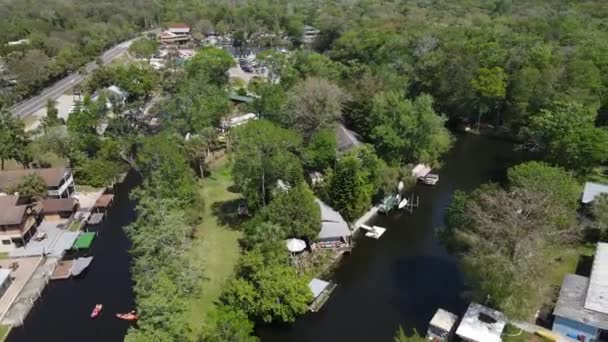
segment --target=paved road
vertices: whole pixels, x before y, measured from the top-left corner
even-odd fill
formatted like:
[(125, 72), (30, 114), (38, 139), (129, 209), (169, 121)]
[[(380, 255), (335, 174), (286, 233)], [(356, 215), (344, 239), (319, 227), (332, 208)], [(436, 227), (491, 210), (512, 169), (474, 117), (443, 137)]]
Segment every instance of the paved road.
[[(75, 72), (58, 81), (54, 84), (46, 88), (37, 95), (26, 100), (10, 108), (10, 110), (13, 114), (23, 118), (35, 112), (45, 106), (47, 101), (50, 99), (56, 100), (60, 96), (69, 89), (83, 81), (86, 77), (76, 72)], [(104, 65), (109, 63), (126, 51), (136, 38), (117, 45), (103, 53), (101, 57), (103, 61)], [(91, 62), (85, 66), (88, 73), (99, 67), (95, 62)]]

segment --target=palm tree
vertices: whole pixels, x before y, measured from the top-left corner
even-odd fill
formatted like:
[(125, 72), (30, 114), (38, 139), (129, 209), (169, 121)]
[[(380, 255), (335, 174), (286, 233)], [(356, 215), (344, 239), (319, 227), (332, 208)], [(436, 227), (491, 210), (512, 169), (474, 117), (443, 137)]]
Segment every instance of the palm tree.
[(200, 133), (189, 138), (186, 142), (186, 148), (189, 154), (194, 161), (198, 164), (199, 170), (201, 177), (204, 177), (205, 166), (210, 153), (214, 146), (217, 136), (217, 132), (211, 127), (205, 127)]

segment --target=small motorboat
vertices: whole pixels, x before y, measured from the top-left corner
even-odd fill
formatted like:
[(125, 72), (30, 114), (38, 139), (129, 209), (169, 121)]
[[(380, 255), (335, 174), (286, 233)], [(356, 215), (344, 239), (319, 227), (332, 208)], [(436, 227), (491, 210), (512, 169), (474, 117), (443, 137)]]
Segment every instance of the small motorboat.
[(96, 318), (100, 313), (103, 308), (103, 305), (101, 304), (96, 304), (94, 308), (90, 315), (91, 318)]
[(120, 313), (116, 314), (116, 317), (123, 320), (130, 321), (136, 321), (138, 318), (137, 314), (134, 312), (136, 311), (132, 311), (128, 313)]

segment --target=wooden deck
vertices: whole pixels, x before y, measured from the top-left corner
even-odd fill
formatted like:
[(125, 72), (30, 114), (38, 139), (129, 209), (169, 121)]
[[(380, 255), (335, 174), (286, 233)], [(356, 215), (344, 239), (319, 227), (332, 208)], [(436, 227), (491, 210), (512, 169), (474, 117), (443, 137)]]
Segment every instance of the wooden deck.
[(56, 266), (51, 276), (51, 280), (53, 280), (66, 279), (70, 277), (70, 272), (72, 268), (74, 261), (72, 260), (69, 260), (65, 261), (59, 261)]

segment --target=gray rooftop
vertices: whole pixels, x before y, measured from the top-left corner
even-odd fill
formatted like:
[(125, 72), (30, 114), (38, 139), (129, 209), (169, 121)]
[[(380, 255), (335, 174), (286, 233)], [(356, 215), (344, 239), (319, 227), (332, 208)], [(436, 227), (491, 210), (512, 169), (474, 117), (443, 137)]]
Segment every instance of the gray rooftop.
[(598, 243), (596, 250), (587, 292), (587, 294), (584, 305), (585, 309), (596, 311), (604, 314), (608, 314), (608, 243)]
[(589, 284), (589, 278), (573, 274), (567, 274), (564, 279), (556, 305), (553, 314), (558, 316), (589, 325), (602, 329), (608, 329), (608, 315), (598, 312), (586, 309), (584, 306)]
[(349, 228), (347, 223), (339, 213), (317, 198), (316, 201), (320, 208), (322, 225), (321, 230), (318, 236), (321, 239), (327, 238), (331, 238), (346, 237), (351, 236), (351, 232)]
[(348, 129), (341, 123), (336, 126), (335, 131), (338, 151), (344, 152), (349, 150), (355, 147), (362, 145), (358, 137), (358, 134)]
[(439, 308), (431, 320), (430, 325), (441, 329), (447, 332), (451, 331), (458, 318), (457, 315), (447, 311)]
[(590, 182), (586, 182), (584, 187), (582, 199), (582, 203), (587, 204), (592, 202), (595, 198), (601, 194), (608, 194), (608, 185), (604, 184)]
[(503, 313), (485, 306), (472, 302), (464, 315), (456, 332), (457, 335), (469, 341), (484, 342), (502, 342), (501, 335), (507, 321), (506, 317)]
[(315, 278), (314, 278), (309, 282), (308, 286), (314, 296), (314, 298), (317, 298), (330, 284), (331, 283)]

